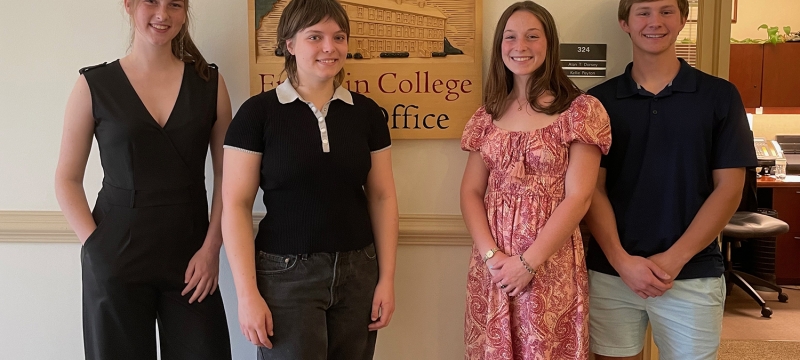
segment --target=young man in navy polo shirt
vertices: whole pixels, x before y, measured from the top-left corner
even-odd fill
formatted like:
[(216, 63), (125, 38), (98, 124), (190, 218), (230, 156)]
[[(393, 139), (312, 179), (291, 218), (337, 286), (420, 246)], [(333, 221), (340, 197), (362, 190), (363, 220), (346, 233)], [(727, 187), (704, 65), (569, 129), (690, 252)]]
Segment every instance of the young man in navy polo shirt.
[(698, 71), (676, 56), (674, 42), (688, 19), (688, 0), (621, 0), (618, 13), (620, 26), (632, 39), (633, 61), (623, 74), (588, 91), (601, 101), (610, 115), (613, 142), (609, 154), (603, 158), (595, 195), (586, 219), (595, 239), (590, 243), (587, 261), (590, 272), (590, 323), (591, 349), (599, 359), (619, 358), (638, 359), (643, 346), (645, 330), (649, 319), (661, 359), (717, 359), (725, 294), (723, 259), (715, 239), (736, 210), (741, 198), (746, 168), (757, 165), (751, 135), (741, 97), (731, 83)]

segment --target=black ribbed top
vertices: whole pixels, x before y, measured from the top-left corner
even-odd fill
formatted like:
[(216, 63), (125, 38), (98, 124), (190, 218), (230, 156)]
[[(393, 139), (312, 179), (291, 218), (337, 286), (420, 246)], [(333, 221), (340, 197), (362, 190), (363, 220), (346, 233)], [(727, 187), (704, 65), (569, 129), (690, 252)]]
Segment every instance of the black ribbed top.
[(331, 152), (324, 153), (317, 117), (308, 105), (299, 99), (287, 104), (280, 104), (275, 89), (252, 97), (242, 104), (230, 126), (225, 139), (226, 147), (261, 153), (260, 186), (264, 192), (263, 201), (268, 213), (260, 223), (255, 241), (256, 249), (275, 254), (297, 254), (356, 250), (365, 247), (374, 241), (364, 188), (371, 165), (371, 153), (389, 147), (391, 143), (388, 127), (382, 111), (373, 100), (352, 92), (353, 106), (337, 99), (331, 102), (325, 119)]

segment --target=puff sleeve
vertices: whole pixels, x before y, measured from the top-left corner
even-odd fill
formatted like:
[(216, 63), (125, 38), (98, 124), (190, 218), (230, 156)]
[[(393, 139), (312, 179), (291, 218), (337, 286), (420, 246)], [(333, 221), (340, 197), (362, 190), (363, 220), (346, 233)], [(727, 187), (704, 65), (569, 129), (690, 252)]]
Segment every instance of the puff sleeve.
[(484, 136), (490, 121), (491, 121), (491, 116), (487, 114), (484, 107), (480, 107), (467, 123), (464, 129), (461, 140), (461, 148), (465, 151), (480, 151), (482, 145), (484, 141)]
[(602, 154), (607, 155), (611, 145), (611, 132), (609, 116), (604, 108), (598, 99), (589, 95), (581, 95), (573, 101), (575, 102), (570, 110), (569, 128), (565, 139), (567, 143), (577, 142), (596, 145), (601, 149)]

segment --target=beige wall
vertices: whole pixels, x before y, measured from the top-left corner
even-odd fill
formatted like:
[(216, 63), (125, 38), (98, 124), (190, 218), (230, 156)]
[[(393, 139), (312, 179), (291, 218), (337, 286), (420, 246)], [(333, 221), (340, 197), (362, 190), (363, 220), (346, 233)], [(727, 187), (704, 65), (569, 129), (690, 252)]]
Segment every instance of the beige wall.
[(796, 0), (738, 0), (738, 8), (737, 23), (731, 25), (731, 37), (738, 40), (742, 40), (746, 38), (763, 39), (767, 38), (766, 29), (757, 30), (760, 25), (765, 23), (770, 26), (776, 26), (780, 28), (779, 33), (783, 34), (783, 26), (791, 26), (793, 32), (800, 31), (800, 1)]
[(800, 115), (793, 114), (791, 115), (766, 114), (764, 115), (754, 115), (753, 120), (753, 132), (755, 137), (762, 137), (768, 140), (773, 140), (775, 135), (790, 134), (800, 134)]
[(379, 333), (375, 359), (380, 360), (391, 360), (427, 359), (434, 360), (463, 359), (463, 324), (466, 295), (466, 274), (471, 248), (467, 246), (400, 246), (398, 253), (398, 264), (396, 284), (396, 298), (397, 308), (391, 325)]

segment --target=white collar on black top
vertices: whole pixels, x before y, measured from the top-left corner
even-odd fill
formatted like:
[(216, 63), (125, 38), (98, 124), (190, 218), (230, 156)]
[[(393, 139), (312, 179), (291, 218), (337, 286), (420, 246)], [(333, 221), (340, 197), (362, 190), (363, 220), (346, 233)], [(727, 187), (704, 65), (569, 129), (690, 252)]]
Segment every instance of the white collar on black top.
[[(276, 92), (278, 99), (281, 104), (287, 104), (299, 99), (304, 102), (309, 103), (304, 99), (303, 99), (292, 85), (288, 79), (287, 79), (276, 88)], [(352, 95), (349, 91), (341, 86), (338, 86), (329, 102), (338, 99), (350, 105), (354, 105)]]

